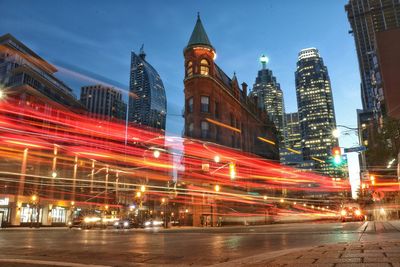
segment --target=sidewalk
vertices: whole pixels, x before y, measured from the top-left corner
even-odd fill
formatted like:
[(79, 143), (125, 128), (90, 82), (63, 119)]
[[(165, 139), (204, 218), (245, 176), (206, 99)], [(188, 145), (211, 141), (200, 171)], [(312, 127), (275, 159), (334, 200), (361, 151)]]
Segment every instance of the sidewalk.
[(400, 267), (400, 240), (394, 241), (368, 242), (354, 242), (323, 245), (317, 247), (304, 249), (294, 249), (278, 252), (264, 254), (216, 265), (221, 267), (226, 266), (240, 266), (263, 267), (292, 267), (296, 266), (303, 267), (309, 266), (314, 267), (320, 266), (327, 267), (354, 267), (358, 266), (373, 267)]

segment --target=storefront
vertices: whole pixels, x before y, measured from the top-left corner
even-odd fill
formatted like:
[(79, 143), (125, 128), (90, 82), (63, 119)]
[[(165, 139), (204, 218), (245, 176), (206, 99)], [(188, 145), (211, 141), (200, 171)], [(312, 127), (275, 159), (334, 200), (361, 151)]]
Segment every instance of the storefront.
[(9, 225), (10, 221), (10, 215), (9, 198), (7, 197), (3, 198), (0, 198), (0, 228)]
[(52, 208), (49, 214), (50, 217), (51, 215), (51, 221), (53, 226), (56, 225), (65, 225), (67, 221), (67, 210), (65, 207), (61, 207), (57, 206)]
[(29, 204), (23, 203), (20, 209), (20, 225), (23, 226), (27, 226), (38, 225), (42, 224), (42, 216), (43, 212), (41, 207), (34, 206)]

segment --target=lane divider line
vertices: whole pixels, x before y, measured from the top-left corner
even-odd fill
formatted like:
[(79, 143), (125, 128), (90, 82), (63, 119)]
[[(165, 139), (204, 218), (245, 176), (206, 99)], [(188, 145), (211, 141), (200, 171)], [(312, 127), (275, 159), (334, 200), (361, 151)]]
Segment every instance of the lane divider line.
[(77, 267), (110, 267), (112, 266), (104, 265), (99, 265), (76, 263), (69, 262), (49, 261), (40, 260), (26, 259), (0, 259), (0, 262), (16, 263), (31, 264), (53, 266), (58, 266)]

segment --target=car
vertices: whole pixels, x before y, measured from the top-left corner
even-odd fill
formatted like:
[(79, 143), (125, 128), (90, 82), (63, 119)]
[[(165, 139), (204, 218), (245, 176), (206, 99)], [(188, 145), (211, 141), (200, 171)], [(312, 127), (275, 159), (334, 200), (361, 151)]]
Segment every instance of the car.
[(67, 226), (70, 228), (76, 227), (80, 227), (82, 226), (83, 218), (82, 216), (78, 217), (77, 217), (67, 223)]
[(364, 215), (359, 205), (344, 205), (341, 210), (340, 213), (340, 218), (342, 222), (351, 221), (363, 221), (364, 219)]
[(142, 228), (143, 228), (143, 224), (141, 224), (137, 221), (133, 219), (129, 218), (124, 218), (126, 219), (121, 219), (117, 221), (114, 222), (114, 228), (121, 229)]
[(104, 228), (104, 225), (101, 217), (93, 215), (89, 215), (85, 216), (80, 216), (75, 218), (71, 221), (68, 222), (67, 225), (70, 228), (76, 227), (78, 228), (87, 229), (96, 228), (94, 227)]
[(144, 226), (146, 228), (159, 227), (163, 227), (164, 223), (162, 220), (156, 220), (158, 219), (154, 220), (153, 219), (145, 221)]

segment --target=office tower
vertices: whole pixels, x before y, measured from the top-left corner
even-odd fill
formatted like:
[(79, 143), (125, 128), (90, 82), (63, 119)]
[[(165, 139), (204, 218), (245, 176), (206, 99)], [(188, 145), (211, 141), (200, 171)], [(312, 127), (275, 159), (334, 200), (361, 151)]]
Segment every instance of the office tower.
[(262, 65), (262, 69), (258, 71), (258, 75), (253, 86), (253, 89), (251, 93), (252, 96), (257, 96), (260, 105), (267, 113), (269, 118), (275, 125), (278, 131), (279, 135), (280, 145), (282, 146), (284, 142), (284, 117), (284, 103), (283, 94), (279, 84), (276, 79), (271, 70), (267, 68), (268, 58), (264, 55), (260, 57), (260, 61)]
[(292, 113), (285, 113), (285, 146), (281, 150), (280, 154), (281, 158), (281, 162), (286, 165), (290, 165), (298, 167), (301, 167), (303, 160), (301, 142), (301, 135), (299, 117), (297, 112)]
[(122, 93), (117, 89), (110, 86), (106, 86), (101, 84), (94, 85), (86, 86), (81, 87), (81, 95), (80, 99), (81, 103), (85, 106), (90, 113), (90, 116), (101, 119), (114, 119), (125, 120), (126, 114), (126, 104), (122, 100)]
[(146, 55), (142, 46), (138, 55), (132, 51), (131, 56), (131, 61), (129, 95), (129, 103), (128, 120), (129, 122), (147, 126), (157, 129), (165, 130), (166, 124), (166, 120), (167, 104), (165, 91), (163, 83), (158, 73), (145, 59)]
[(327, 68), (324, 64), (323, 60), (316, 48), (309, 48), (301, 50), (298, 56), (297, 69), (295, 73), (296, 91), (302, 143), (302, 152), (305, 160), (313, 162), (314, 168), (323, 173), (333, 175), (331, 165), (324, 163), (330, 156), (332, 147), (337, 146), (337, 141), (332, 134), (332, 130), (336, 128), (333, 100), (330, 81)]
[(364, 112), (372, 111), (376, 120), (381, 116), (387, 115), (393, 117), (400, 118), (400, 109), (398, 105), (400, 98), (398, 87), (400, 80), (399, 76), (396, 71), (400, 68), (400, 53), (399, 49), (400, 45), (400, 2), (397, 0), (350, 0), (345, 7), (352, 30), (350, 32), (354, 35), (361, 77), (361, 92), (363, 108)]

